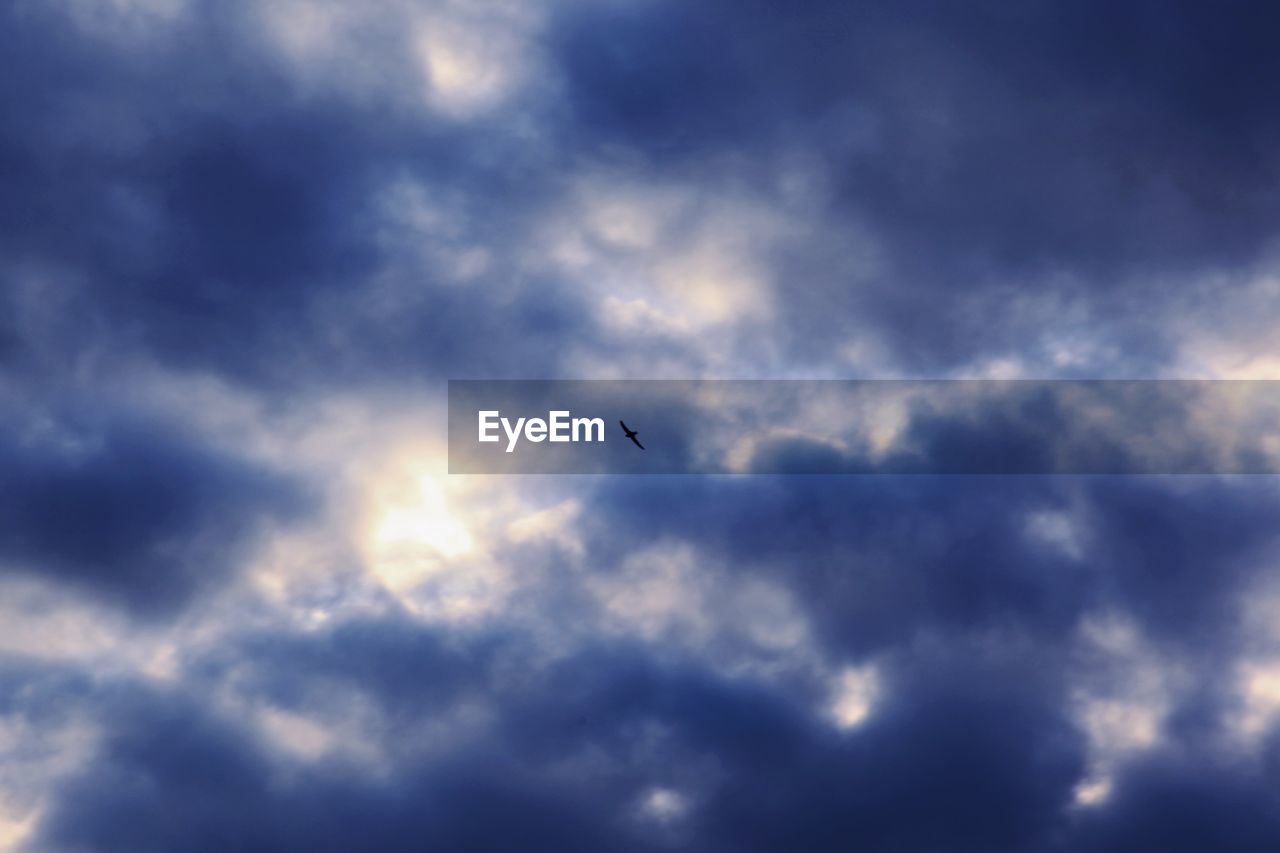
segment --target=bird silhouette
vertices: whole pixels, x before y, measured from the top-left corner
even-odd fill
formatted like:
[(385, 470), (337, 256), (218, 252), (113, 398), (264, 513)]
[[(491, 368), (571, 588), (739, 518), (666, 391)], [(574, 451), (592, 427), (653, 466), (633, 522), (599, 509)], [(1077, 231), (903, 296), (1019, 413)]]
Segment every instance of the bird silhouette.
[(628, 438), (638, 447), (644, 451), (644, 447), (637, 438), (637, 432), (628, 428), (624, 422), (620, 420), (619, 422), (622, 427), (627, 438)]

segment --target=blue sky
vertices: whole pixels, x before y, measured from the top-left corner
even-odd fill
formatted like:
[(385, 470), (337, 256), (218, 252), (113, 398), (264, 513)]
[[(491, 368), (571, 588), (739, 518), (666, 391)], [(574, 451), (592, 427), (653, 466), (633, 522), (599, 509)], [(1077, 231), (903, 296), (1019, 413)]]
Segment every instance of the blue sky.
[(1275, 12), (1255, 3), (650, 0), (310, 0), (8, 0), (0, 13), (0, 847), (20, 850), (892, 851), (1280, 850), (1280, 577), (1275, 573), (1280, 496), (1271, 477), (449, 477), (445, 471), (447, 378), (1280, 378), (1276, 221), (1280, 211)]

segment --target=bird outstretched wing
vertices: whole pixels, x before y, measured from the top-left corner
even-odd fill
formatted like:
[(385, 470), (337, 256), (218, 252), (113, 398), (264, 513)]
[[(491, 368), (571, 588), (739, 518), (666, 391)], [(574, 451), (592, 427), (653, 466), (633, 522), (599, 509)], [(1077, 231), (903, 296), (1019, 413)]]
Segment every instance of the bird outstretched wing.
[(637, 432), (628, 428), (624, 422), (620, 420), (619, 423), (623, 429), (626, 436), (629, 439), (638, 447), (642, 450), (644, 450), (644, 446), (639, 441), (637, 437)]

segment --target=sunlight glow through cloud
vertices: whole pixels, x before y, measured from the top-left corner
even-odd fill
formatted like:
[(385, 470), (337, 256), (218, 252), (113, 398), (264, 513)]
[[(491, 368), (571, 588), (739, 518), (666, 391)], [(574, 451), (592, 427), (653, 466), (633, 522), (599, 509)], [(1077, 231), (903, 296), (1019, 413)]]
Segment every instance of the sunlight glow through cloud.
[(832, 697), (829, 712), (831, 718), (837, 728), (845, 731), (855, 729), (863, 723), (872, 712), (879, 697), (881, 688), (878, 670), (872, 664), (860, 667), (849, 667), (841, 670), (834, 680)]

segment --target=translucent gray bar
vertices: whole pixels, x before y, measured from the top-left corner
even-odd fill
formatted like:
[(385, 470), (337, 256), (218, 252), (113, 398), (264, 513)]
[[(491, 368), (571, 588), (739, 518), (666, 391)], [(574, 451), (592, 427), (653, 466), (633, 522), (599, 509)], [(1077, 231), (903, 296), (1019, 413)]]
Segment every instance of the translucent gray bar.
[[(1268, 474), (1280, 471), (1280, 382), (1266, 380), (455, 380), (449, 382), (449, 471), (458, 474)], [(625, 435), (621, 422), (637, 434), (634, 442)]]

